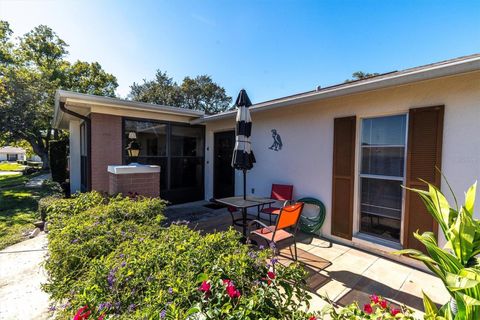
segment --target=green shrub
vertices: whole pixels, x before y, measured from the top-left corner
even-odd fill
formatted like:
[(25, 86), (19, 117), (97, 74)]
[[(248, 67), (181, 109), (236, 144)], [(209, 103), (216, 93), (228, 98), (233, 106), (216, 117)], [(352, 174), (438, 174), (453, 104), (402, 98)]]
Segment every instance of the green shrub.
[(62, 183), (67, 179), (67, 150), (68, 140), (55, 140), (49, 142), (49, 159), (51, 172), (53, 180), (57, 182)]
[(107, 203), (108, 201), (101, 193), (94, 191), (87, 193), (79, 193), (74, 195), (69, 199), (60, 199), (49, 204), (45, 209), (47, 215), (47, 219), (50, 223), (50, 230), (57, 229), (61, 229), (65, 226), (66, 220), (74, 216), (91, 208)]
[[(270, 269), (266, 262), (270, 249), (259, 252), (250, 251), (249, 247), (240, 243), (240, 234), (234, 230), (202, 236), (199, 232), (190, 229), (186, 226), (174, 225), (163, 229), (155, 237), (145, 238), (139, 235), (128, 241), (122, 243), (108, 255), (91, 261), (89, 271), (81, 282), (74, 283), (68, 297), (71, 304), (61, 315), (65, 318), (72, 317), (79, 308), (86, 305), (92, 310), (97, 311), (97, 315), (117, 315), (121, 319), (160, 319), (162, 314), (172, 319), (219, 319), (307, 319), (307, 314), (302, 310), (309, 297), (303, 286), (304, 269), (295, 264), (285, 267), (276, 264), (275, 273), (268, 274)], [(230, 280), (239, 296), (231, 298), (227, 290), (226, 279)], [(202, 283), (207, 287), (201, 290)]]
[(41, 187), (45, 190), (49, 190), (50, 195), (42, 198), (38, 202), (38, 207), (37, 211), (42, 221), (46, 221), (47, 219), (48, 208), (52, 206), (63, 197), (63, 190), (59, 183), (49, 180), (44, 180)]
[(56, 201), (47, 209), (49, 224), (49, 256), (46, 261), (45, 266), (49, 276), (49, 280), (44, 289), (51, 294), (54, 299), (62, 299), (71, 289), (77, 281), (83, 277), (88, 270), (93, 259), (107, 255), (114, 250), (119, 244), (136, 236), (149, 236), (158, 232), (163, 218), (162, 213), (165, 205), (163, 201), (158, 199), (140, 199), (135, 201), (128, 198), (117, 197), (107, 200), (96, 192), (79, 195), (71, 199), (63, 199)]
[(56, 312), (59, 319), (73, 318), (76, 313), (92, 312), (90, 319), (106, 318), (127, 319), (229, 319), (308, 319), (308, 314), (304, 311), (308, 304), (309, 296), (304, 286), (305, 270), (295, 262), (286, 268), (271, 257), (272, 250), (255, 251), (240, 242), (241, 235), (234, 230), (206, 235), (182, 225), (162, 226), (164, 201), (156, 199), (104, 198), (97, 192), (77, 195), (73, 198), (54, 201), (47, 210), (51, 228), (49, 236), (49, 256), (45, 264), (49, 275), (45, 289), (57, 303), (64, 305)]
[(49, 207), (55, 204), (60, 198), (59, 196), (54, 195), (52, 196), (48, 196), (40, 199), (38, 203), (38, 212), (42, 221), (46, 221), (47, 219), (48, 211)]

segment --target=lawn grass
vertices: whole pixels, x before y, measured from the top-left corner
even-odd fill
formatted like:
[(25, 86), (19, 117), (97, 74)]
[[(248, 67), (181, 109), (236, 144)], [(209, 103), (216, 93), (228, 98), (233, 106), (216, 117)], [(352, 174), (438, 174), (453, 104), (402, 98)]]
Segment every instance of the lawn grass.
[(5, 163), (0, 163), (0, 171), (20, 171), (24, 169), (26, 167), (20, 164), (16, 163), (3, 162)]
[(11, 173), (13, 174), (5, 175), (0, 175), (0, 189), (8, 187), (19, 186), (17, 185), (22, 185), (27, 181), (33, 177), (34, 177), (40, 174), (41, 173), (35, 173), (28, 176), (25, 176), (20, 173), (14, 172)]
[[(51, 194), (50, 188), (43, 187), (37, 188), (26, 187), (23, 184), (18, 186), (0, 188), (0, 250), (8, 246), (21, 241), (26, 238), (23, 233), (34, 229), (32, 222), (39, 220), (39, 216), (37, 212), (38, 201), (43, 197)], [(22, 176), (16, 177), (11, 177), (8, 182), (12, 185), (12, 181), (22, 183), (36, 175), (32, 175), (27, 177)]]

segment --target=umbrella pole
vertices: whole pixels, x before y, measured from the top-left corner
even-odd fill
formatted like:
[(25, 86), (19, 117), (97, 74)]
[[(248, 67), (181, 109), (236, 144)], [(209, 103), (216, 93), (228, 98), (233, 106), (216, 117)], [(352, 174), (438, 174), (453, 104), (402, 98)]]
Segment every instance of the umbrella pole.
[(246, 170), (243, 170), (243, 197), (245, 201), (246, 199)]

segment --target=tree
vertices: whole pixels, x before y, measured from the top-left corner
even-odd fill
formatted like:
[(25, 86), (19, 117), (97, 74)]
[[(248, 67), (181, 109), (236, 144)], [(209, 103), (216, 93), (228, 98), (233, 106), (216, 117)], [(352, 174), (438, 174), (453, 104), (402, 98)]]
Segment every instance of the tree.
[(352, 73), (352, 79), (349, 79), (345, 80), (345, 84), (346, 83), (354, 81), (366, 79), (372, 77), (379, 75), (379, 73), (369, 73), (361, 71), (357, 71), (357, 72)]
[(205, 111), (206, 114), (212, 114), (228, 110), (232, 99), (226, 95), (225, 89), (214, 82), (210, 76), (205, 75), (201, 75), (194, 78), (189, 77), (185, 77), (181, 85), (179, 85), (165, 72), (158, 70), (154, 80), (144, 80), (142, 84), (133, 83), (129, 97), (133, 100), (152, 103)]
[(56, 89), (63, 89), (92, 94), (114, 96), (117, 85), (116, 77), (104, 71), (98, 63), (91, 63), (79, 61), (72, 64), (66, 60), (68, 46), (51, 28), (41, 25), (21, 37), (18, 42), (14, 42), (10, 39), (12, 32), (7, 22), (0, 21), (0, 129), (3, 138), (13, 141), (25, 140), (30, 144), (34, 152), (40, 156), (43, 162), (43, 167), (48, 169), (48, 144), (51, 139), (58, 137), (58, 131), (51, 128), (51, 123), (53, 115), (54, 97)]
[(232, 98), (226, 95), (225, 89), (212, 81), (211, 77), (206, 75), (201, 75), (194, 78), (185, 77), (180, 88), (183, 96), (183, 106), (190, 109), (197, 110), (203, 110), (207, 114), (215, 114), (229, 109)]
[(175, 81), (164, 72), (157, 70), (154, 80), (150, 80), (148, 81), (144, 79), (142, 84), (133, 83), (129, 96), (132, 100), (150, 103), (180, 107), (182, 104), (183, 98), (179, 87)]
[(84, 93), (103, 96), (115, 97), (115, 91), (118, 85), (115, 76), (104, 71), (98, 62), (89, 63), (81, 61), (76, 61), (73, 65), (69, 66), (66, 73), (68, 75), (65, 79), (64, 87), (68, 88), (69, 90)]

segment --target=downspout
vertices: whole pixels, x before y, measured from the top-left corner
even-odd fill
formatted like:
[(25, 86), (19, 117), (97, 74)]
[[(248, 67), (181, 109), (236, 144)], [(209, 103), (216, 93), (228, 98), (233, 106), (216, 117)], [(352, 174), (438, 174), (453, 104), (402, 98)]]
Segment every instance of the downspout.
[(91, 176), (90, 178), (91, 172), (91, 120), (88, 116), (84, 116), (66, 108), (65, 106), (65, 102), (60, 101), (59, 104), (60, 110), (61, 110), (65, 113), (77, 118), (84, 120), (86, 124), (87, 134), (87, 167), (88, 171), (86, 176), (87, 180), (87, 191), (91, 191)]

